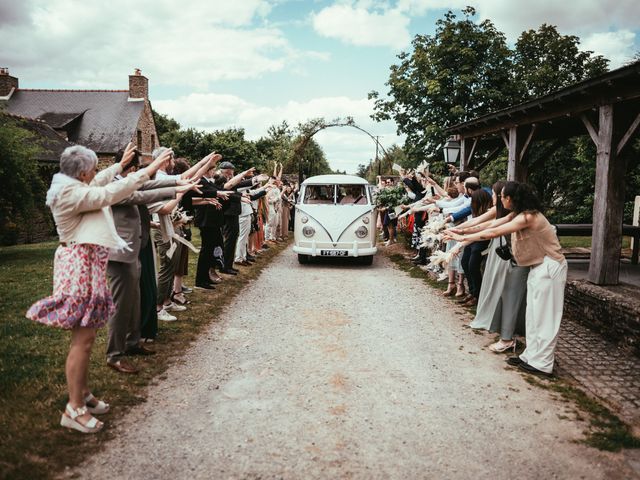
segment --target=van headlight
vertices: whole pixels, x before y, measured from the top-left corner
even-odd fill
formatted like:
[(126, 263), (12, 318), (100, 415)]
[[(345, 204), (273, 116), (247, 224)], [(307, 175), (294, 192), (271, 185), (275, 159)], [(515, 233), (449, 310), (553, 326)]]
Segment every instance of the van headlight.
[(305, 226), (302, 231), (302, 232), (305, 237), (311, 237), (315, 234), (315, 230), (313, 227), (309, 226)]
[(302, 216), (301, 219), (301, 223), (306, 224), (308, 221), (309, 220), (307, 216)]
[(365, 217), (363, 218), (362, 219), (363, 223), (368, 224), (369, 224), (370, 220), (369, 217)]
[(363, 226), (360, 226), (355, 232), (357, 237), (360, 238), (364, 238), (368, 235), (368, 231), (367, 227)]

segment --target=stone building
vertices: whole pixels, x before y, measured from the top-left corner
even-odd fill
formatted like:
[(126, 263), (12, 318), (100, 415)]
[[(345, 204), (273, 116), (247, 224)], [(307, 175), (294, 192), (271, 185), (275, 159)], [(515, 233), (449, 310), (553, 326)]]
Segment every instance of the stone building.
[(129, 90), (72, 90), (26, 89), (20, 88), (18, 78), (11, 76), (7, 68), (0, 68), (0, 108), (4, 108), (8, 113), (45, 122), (66, 140), (72, 143), (83, 145), (95, 151), (101, 160), (108, 161), (112, 159), (117, 151), (131, 141), (135, 143), (144, 157), (149, 156), (155, 147), (159, 146), (148, 93), (148, 80), (138, 68), (129, 78)]
[[(117, 151), (125, 147), (128, 142), (134, 142), (143, 156), (150, 158), (152, 150), (159, 145), (150, 102), (148, 96), (148, 79), (137, 69), (129, 78), (129, 90), (74, 90), (28, 89), (20, 88), (18, 78), (11, 76), (7, 68), (0, 68), (0, 124), (11, 121), (34, 136), (32, 141), (42, 148), (34, 160), (38, 165), (38, 171), (45, 185), (49, 184), (51, 177), (57, 170), (60, 155), (63, 149), (72, 144), (83, 145), (97, 152), (101, 168), (111, 164)], [(29, 215), (29, 222), (24, 218), (18, 218), (10, 225), (0, 225), (0, 243), (19, 243), (41, 241), (55, 234), (49, 210), (44, 205), (44, 198), (34, 198), (36, 207)]]

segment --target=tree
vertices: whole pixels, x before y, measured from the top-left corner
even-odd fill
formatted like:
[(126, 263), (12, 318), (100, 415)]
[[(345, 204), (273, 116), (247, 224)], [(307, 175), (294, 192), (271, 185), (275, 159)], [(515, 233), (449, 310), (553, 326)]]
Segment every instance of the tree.
[(280, 124), (270, 126), (267, 131), (267, 136), (262, 137), (255, 142), (259, 161), (260, 168), (271, 173), (273, 172), (273, 162), (282, 163), (285, 167), (285, 171), (290, 173), (297, 171), (297, 165), (292, 168), (287, 162), (290, 160), (293, 141), (293, 131), (285, 120)]
[(555, 26), (544, 24), (537, 30), (529, 30), (522, 33), (518, 39), (513, 53), (514, 79), (518, 82), (523, 98), (531, 98), (541, 96), (563, 87), (606, 72), (609, 61), (600, 55), (594, 56), (592, 51), (580, 51), (579, 46), (580, 42), (578, 37), (569, 35), (565, 36), (560, 34)]
[(192, 128), (187, 129), (173, 130), (165, 132), (160, 139), (160, 145), (172, 148), (177, 157), (186, 157), (192, 161), (199, 160), (203, 156), (203, 145), (202, 145), (204, 134), (203, 132)]
[(439, 157), (439, 149), (445, 139), (445, 129), (450, 126), (509, 105), (516, 98), (517, 90), (511, 80), (512, 62), (504, 34), (498, 31), (489, 19), (477, 24), (473, 20), (476, 11), (470, 6), (462, 10), (463, 18), (459, 20), (450, 10), (442, 19), (437, 21), (435, 35), (416, 35), (412, 43), (413, 49), (411, 53), (404, 52), (399, 55), (400, 63), (390, 67), (391, 73), (387, 85), (389, 90), (387, 99), (382, 99), (377, 91), (371, 91), (369, 99), (375, 99), (375, 112), (372, 117), (378, 121), (392, 119), (396, 122), (399, 134), (406, 134), (405, 151), (414, 165), (425, 159)]
[(39, 174), (37, 163), (35, 159), (36, 155), (42, 149), (37, 144), (36, 136), (28, 130), (21, 127), (21, 121), (0, 113), (0, 176), (3, 180), (0, 192), (0, 244), (12, 244), (16, 242), (21, 223), (25, 223), (34, 209), (36, 199), (42, 199), (45, 191), (45, 185)]
[(217, 130), (213, 132), (203, 134), (198, 152), (200, 158), (213, 151), (220, 153), (223, 157), (223, 161), (229, 161), (235, 166), (237, 171), (244, 170), (256, 165), (258, 158), (258, 153), (255, 143), (245, 139), (245, 130), (242, 128), (229, 128), (224, 130)]
[(161, 145), (163, 144), (163, 136), (168, 133), (180, 130), (181, 128), (180, 124), (175, 120), (167, 115), (158, 113), (154, 110), (152, 110), (154, 121), (156, 128), (157, 137)]

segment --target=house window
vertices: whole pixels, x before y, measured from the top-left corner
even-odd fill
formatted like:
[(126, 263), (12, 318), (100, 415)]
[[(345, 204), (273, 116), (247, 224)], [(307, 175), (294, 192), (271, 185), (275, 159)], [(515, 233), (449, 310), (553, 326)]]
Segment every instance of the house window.
[(139, 150), (142, 150), (142, 132), (141, 130), (137, 130), (137, 146)]
[(150, 150), (153, 150), (155, 147), (155, 135), (153, 134), (151, 134), (151, 146)]

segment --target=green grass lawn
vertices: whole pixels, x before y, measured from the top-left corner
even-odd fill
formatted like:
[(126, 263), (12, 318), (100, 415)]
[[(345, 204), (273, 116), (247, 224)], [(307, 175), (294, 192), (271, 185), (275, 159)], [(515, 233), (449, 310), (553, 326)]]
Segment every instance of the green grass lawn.
[[(0, 479), (50, 478), (67, 466), (75, 465), (113, 436), (109, 428), (116, 424), (129, 407), (145, 400), (145, 387), (164, 372), (209, 323), (218, 321), (218, 312), (238, 294), (285, 246), (281, 245), (268, 250), (252, 268), (242, 268), (240, 276), (228, 278), (213, 292), (195, 292), (189, 296), (193, 302), (187, 311), (178, 313), (179, 322), (160, 322), (159, 336), (153, 346), (158, 354), (147, 358), (133, 357), (132, 362), (141, 368), (139, 375), (122, 375), (108, 368), (105, 363), (106, 328), (100, 330), (92, 355), (89, 375), (92, 392), (111, 403), (112, 412), (100, 418), (106, 422), (105, 430), (95, 435), (86, 435), (59, 427), (59, 421), (67, 400), (64, 365), (70, 339), (69, 332), (37, 324), (26, 319), (24, 315), (29, 306), (37, 300), (51, 294), (54, 252), (57, 242), (0, 248)], [(190, 254), (190, 274), (184, 283), (192, 286), (194, 281), (196, 255)], [(198, 230), (194, 228), (194, 241), (199, 244)]]
[[(587, 248), (591, 247), (592, 236), (561, 236), (560, 241), (562, 247), (567, 248), (582, 247)], [(622, 237), (622, 248), (630, 248), (630, 237)]]

